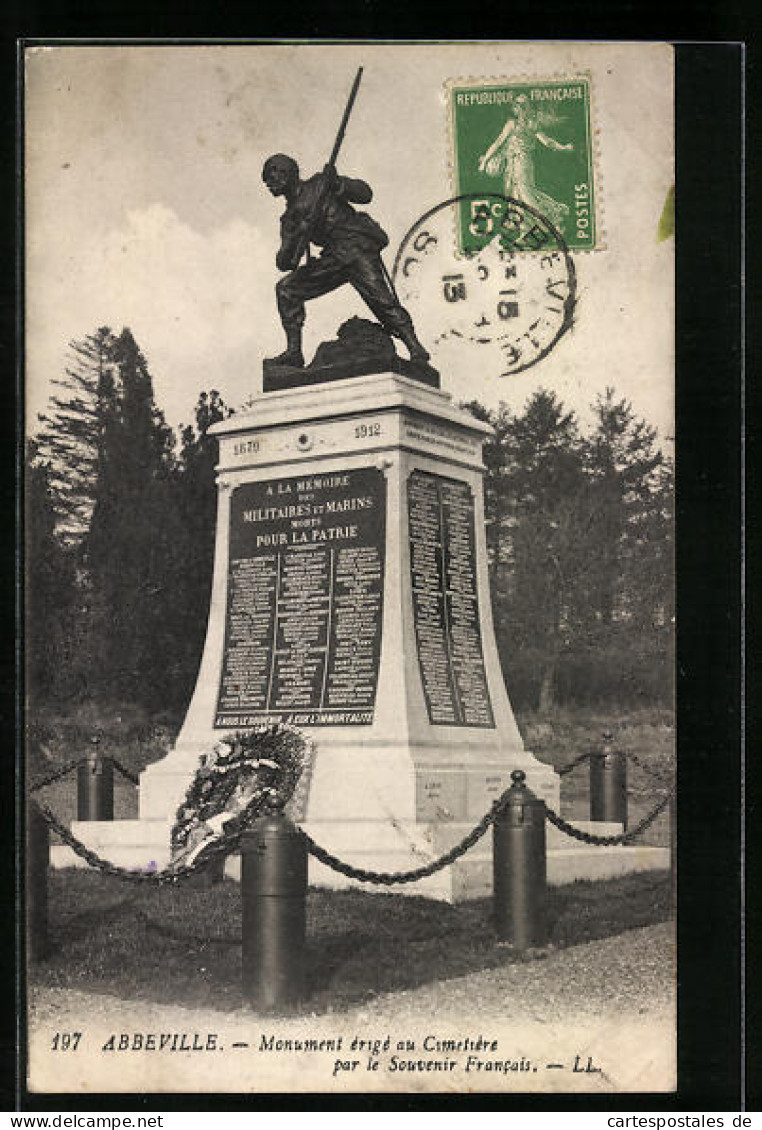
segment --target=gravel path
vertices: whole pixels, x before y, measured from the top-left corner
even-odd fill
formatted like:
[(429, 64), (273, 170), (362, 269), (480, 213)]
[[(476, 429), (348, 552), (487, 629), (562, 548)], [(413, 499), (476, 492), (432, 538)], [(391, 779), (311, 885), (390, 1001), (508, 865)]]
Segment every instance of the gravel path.
[(361, 1011), (387, 1019), (434, 1013), (473, 1014), (485, 1019), (504, 1017), (508, 1000), (512, 1018), (535, 1020), (542, 1023), (561, 1022), (584, 1015), (598, 1017), (603, 1014), (654, 1015), (671, 1009), (674, 998), (674, 963), (672, 957), (673, 926), (669, 922), (660, 925), (629, 931), (617, 936), (550, 953), (547, 958), (483, 971), (409, 992), (383, 997)]
[[(543, 958), (487, 970), (410, 991), (384, 995), (344, 1013), (268, 1019), (243, 1010), (232, 1013), (170, 1007), (71, 990), (42, 989), (32, 992), (30, 1009), (31, 1085), (42, 1091), (326, 1091), (459, 1092), (468, 1091), (603, 1091), (671, 1090), (674, 1078), (674, 926), (664, 923), (548, 954)], [(188, 1046), (214, 1035), (215, 1051), (133, 1050), (136, 1034), (145, 1041), (146, 1033), (186, 1033)], [(266, 1050), (270, 1035), (276, 1040), (341, 1040), (341, 1046), (312, 1050), (289, 1048)], [(50, 1048), (56, 1031), (83, 1032), (78, 1052), (65, 1055)], [(495, 1048), (440, 1050), (442, 1040), (479, 1040)], [(368, 1042), (389, 1043), (378, 1052), (379, 1068), (368, 1070)], [(110, 1050), (108, 1040), (126, 1034), (131, 1050)], [(414, 1066), (433, 1062), (454, 1064), (450, 1068)], [(353, 1052), (352, 1041), (367, 1041)]]

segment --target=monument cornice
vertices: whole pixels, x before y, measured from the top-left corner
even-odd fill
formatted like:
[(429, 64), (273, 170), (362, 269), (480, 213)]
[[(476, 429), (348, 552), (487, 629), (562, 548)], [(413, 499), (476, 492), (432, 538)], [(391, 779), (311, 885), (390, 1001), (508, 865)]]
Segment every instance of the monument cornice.
[(248, 403), (247, 409), (213, 425), (208, 432), (219, 436), (292, 426), (298, 422), (306, 423), (326, 419), (336, 420), (348, 418), (367, 411), (379, 412), (405, 410), (429, 416), (485, 437), (492, 434), (491, 426), (477, 419), (465, 410), (453, 405), (451, 394), (433, 389), (410, 378), (391, 373), (385, 373), (333, 382), (329, 396), (325, 385), (306, 386), (295, 389), (261, 394)]

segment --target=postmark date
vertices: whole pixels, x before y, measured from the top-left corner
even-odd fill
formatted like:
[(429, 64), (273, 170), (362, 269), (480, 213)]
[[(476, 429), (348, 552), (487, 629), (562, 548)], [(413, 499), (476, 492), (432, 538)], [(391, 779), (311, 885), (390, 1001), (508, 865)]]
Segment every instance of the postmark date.
[[(541, 361), (572, 326), (576, 299), (576, 273), (569, 251), (560, 233), (544, 216), (514, 199), (479, 195), (467, 201), (462, 197), (442, 202), (410, 229), (397, 254), (393, 273), (401, 301), (415, 311), (422, 333), (435, 349), (441, 347), (440, 364), (455, 366), (474, 361), (473, 346), (479, 347), (481, 365), (487, 364), (497, 377), (510, 377)], [(455, 215), (464, 205), (469, 204), (473, 236), (479, 235), (478, 249), (455, 255), (449, 238)], [(580, 223), (587, 220), (582, 211), (590, 212), (585, 182), (579, 180)], [(424, 222), (426, 241), (419, 240)]]

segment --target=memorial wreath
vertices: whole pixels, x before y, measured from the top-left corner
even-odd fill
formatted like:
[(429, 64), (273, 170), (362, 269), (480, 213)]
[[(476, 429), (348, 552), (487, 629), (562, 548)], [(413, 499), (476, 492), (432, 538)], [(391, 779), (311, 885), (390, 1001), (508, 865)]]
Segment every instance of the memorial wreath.
[(283, 807), (291, 797), (311, 750), (311, 742), (295, 726), (280, 724), (256, 726), (250, 730), (225, 734), (209, 752), (201, 755), (200, 764), (177, 812), (171, 834), (172, 864), (188, 866), (212, 843), (222, 835), (239, 832), (266, 806)]

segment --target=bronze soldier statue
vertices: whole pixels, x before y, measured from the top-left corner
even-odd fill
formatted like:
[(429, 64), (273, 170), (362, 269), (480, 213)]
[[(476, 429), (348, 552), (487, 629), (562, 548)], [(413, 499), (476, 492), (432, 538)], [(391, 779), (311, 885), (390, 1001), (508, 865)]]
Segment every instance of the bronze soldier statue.
[[(287, 340), (286, 351), (268, 363), (298, 368), (303, 368), (302, 333), (305, 317), (305, 302), (330, 292), (347, 283), (352, 285), (387, 331), (405, 344), (412, 362), (426, 362), (430, 355), (416, 337), (410, 316), (400, 304), (381, 260), (381, 252), (388, 242), (387, 233), (366, 213), (356, 211), (352, 204), (366, 205), (372, 198), (372, 189), (364, 181), (338, 175), (332, 159), (323, 171), (303, 181), (296, 161), (287, 155), (274, 154), (263, 165), (262, 178), (271, 194), (285, 197), (286, 209), (281, 218), (281, 245), (276, 257), (276, 267), (287, 274), (276, 284), (277, 304)], [(299, 263), (311, 242), (322, 248), (321, 256)]]

